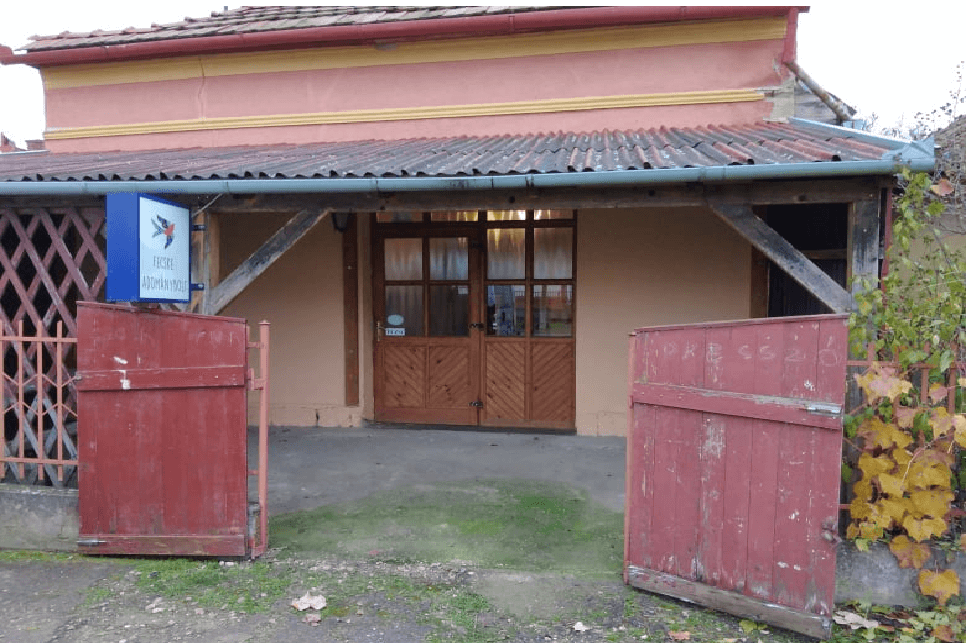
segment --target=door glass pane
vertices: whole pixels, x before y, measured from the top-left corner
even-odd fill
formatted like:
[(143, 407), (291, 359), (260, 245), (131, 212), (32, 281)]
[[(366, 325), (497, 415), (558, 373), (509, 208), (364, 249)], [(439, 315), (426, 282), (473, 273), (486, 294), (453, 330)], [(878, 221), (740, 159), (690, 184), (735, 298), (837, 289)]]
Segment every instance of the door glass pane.
[(536, 337), (571, 337), (573, 332), (573, 285), (533, 285), (533, 330), (532, 335)]
[(537, 220), (564, 219), (573, 219), (573, 210), (534, 210), (534, 219)]
[(418, 238), (402, 238), (400, 239), (385, 239), (385, 280), (422, 280), (422, 240)]
[(383, 321), (385, 328), (385, 337), (414, 336), (423, 336), (423, 285), (386, 285), (385, 290), (385, 311), (386, 317)]
[(469, 300), (469, 285), (431, 285), (430, 289), (430, 335), (438, 337), (445, 336), (468, 336)]
[(465, 236), (456, 238), (433, 238), (429, 239), (430, 264), (430, 280), (464, 281), (468, 279), (468, 240)]
[(487, 212), (487, 218), (491, 221), (521, 221), (526, 219), (526, 210), (492, 210)]
[(406, 212), (396, 212), (394, 213), (376, 213), (376, 219), (378, 223), (404, 223), (420, 221), (422, 220), (422, 213)]
[(573, 230), (569, 228), (536, 228), (534, 232), (534, 279), (571, 279), (573, 262), (572, 258), (573, 242)]
[(478, 220), (478, 211), (472, 210), (474, 211), (462, 211), (440, 212), (435, 212), (431, 213), (431, 221), (435, 222), (440, 221), (446, 222), (447, 221), (474, 222)]
[(525, 229), (496, 228), (487, 231), (488, 255), (488, 278), (492, 280), (501, 279), (525, 279)]
[(525, 298), (526, 288), (522, 285), (488, 285), (487, 290), (487, 334), (491, 336), (511, 337), (525, 335)]

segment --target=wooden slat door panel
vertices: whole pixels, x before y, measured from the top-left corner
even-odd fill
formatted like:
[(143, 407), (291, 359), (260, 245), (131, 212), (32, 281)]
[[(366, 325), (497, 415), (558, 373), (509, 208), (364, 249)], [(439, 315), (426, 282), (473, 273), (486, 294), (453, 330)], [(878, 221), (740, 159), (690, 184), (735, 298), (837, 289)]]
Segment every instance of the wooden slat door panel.
[(247, 481), (247, 328), (245, 320), (132, 309), (128, 307), (80, 303), (78, 325), (79, 504), (81, 541), (90, 553), (180, 555), (243, 556), (247, 553), (248, 518)]
[(521, 420), (526, 417), (526, 345), (525, 341), (489, 340), (486, 343), (485, 366), (485, 391), (483, 416), (485, 422), (492, 422), (496, 423)]
[(834, 600), (835, 546), (841, 448), (841, 416), (833, 414), (844, 402), (848, 320), (843, 314), (638, 330), (631, 340), (627, 494), (625, 521), (625, 576), (631, 584), (818, 636), (828, 636)]

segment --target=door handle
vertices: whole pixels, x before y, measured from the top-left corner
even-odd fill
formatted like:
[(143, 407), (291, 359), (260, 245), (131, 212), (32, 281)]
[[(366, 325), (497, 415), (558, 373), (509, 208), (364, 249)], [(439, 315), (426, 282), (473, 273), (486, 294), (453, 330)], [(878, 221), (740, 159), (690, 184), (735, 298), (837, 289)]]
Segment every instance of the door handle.
[(485, 325), (484, 323), (472, 323), (470, 324), (469, 325), (470, 329), (484, 330), (486, 326)]
[(384, 335), (384, 326), (381, 320), (376, 320), (375, 324), (376, 328), (376, 341), (381, 340)]

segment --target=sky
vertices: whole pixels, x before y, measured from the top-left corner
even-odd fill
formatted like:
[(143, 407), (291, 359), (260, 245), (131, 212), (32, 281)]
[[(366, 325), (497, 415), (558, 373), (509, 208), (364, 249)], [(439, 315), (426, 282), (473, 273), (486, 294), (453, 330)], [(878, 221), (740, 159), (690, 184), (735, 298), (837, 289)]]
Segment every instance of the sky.
[[(957, 77), (957, 64), (966, 59), (966, 39), (961, 35), (966, 27), (966, 0), (925, 0), (899, 3), (894, 0), (821, 0), (810, 5), (810, 11), (799, 16), (798, 61), (802, 68), (824, 88), (859, 110), (859, 118), (874, 119), (876, 129), (915, 126), (917, 113), (930, 113), (949, 101), (952, 93), (966, 95), (966, 88)], [(186, 16), (201, 17), (224, 8), (224, 2), (169, 0), (163, 3), (54, 0), (39, 2), (8, 0), (0, 11), (0, 44), (18, 49), (34, 34), (47, 35), (68, 31), (112, 30), (178, 21)], [(39, 74), (29, 67), (0, 65), (0, 131), (21, 144), (27, 139), (40, 139), (44, 128), (43, 95)], [(966, 113), (966, 104), (959, 104), (957, 115)], [(747, 1), (734, 4), (759, 4)]]

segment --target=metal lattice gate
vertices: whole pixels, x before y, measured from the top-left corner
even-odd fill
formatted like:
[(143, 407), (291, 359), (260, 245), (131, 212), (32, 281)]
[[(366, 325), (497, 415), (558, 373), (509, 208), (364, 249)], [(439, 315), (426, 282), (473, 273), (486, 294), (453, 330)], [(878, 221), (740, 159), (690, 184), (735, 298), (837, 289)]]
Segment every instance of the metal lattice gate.
[(98, 207), (32, 208), (0, 207), (0, 355), (3, 359), (2, 400), (4, 438), (0, 461), (2, 481), (60, 486), (77, 486), (76, 417), (77, 398), (74, 377), (76, 366), (77, 302), (101, 299), (105, 278), (104, 210)]

